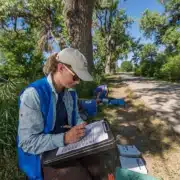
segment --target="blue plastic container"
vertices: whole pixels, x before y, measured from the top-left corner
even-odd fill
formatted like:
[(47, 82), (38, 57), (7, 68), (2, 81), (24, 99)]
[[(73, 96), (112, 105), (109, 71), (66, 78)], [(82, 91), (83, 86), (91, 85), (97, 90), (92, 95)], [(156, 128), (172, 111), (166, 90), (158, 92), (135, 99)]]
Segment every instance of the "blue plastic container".
[(124, 99), (113, 99), (109, 100), (109, 105), (113, 105), (124, 106), (125, 108), (125, 103)]
[(95, 116), (97, 113), (97, 107), (96, 100), (92, 99), (93, 100), (80, 100), (80, 104), (83, 109), (87, 112), (89, 116)]

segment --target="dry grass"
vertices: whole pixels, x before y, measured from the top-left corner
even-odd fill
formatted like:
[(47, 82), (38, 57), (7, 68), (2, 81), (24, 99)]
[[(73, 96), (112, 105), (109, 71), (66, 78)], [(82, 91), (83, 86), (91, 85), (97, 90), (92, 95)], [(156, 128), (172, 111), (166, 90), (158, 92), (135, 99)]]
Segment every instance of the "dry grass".
[(135, 144), (143, 154), (143, 158), (145, 159), (149, 174), (163, 180), (179, 180), (180, 174), (180, 159), (178, 158), (180, 155), (180, 149), (179, 145), (180, 143), (180, 139), (172, 130), (171, 126), (165, 121), (157, 117), (155, 112), (148, 108), (144, 106), (143, 102), (129, 89), (127, 85), (123, 84), (116, 76), (109, 78), (110, 94), (111, 97), (121, 98), (125, 98), (127, 105), (125, 109), (120, 107), (104, 106), (100, 107), (101, 112), (97, 118), (104, 117), (110, 122), (114, 134), (118, 136), (119, 143), (124, 144)]

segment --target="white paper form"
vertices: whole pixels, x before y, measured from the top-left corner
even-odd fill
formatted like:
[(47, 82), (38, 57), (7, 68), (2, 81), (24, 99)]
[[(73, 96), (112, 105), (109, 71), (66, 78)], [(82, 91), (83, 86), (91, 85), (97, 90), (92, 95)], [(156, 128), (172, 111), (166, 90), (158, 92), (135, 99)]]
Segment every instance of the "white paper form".
[(64, 147), (60, 147), (57, 152), (56, 155), (56, 156), (62, 154), (69, 152), (73, 150), (79, 149), (83, 147), (84, 147), (101, 142), (104, 140), (108, 139), (108, 135), (104, 130), (104, 120), (101, 120), (87, 125), (86, 128), (85, 133), (86, 133), (85, 137), (76, 143), (71, 144), (67, 145)]

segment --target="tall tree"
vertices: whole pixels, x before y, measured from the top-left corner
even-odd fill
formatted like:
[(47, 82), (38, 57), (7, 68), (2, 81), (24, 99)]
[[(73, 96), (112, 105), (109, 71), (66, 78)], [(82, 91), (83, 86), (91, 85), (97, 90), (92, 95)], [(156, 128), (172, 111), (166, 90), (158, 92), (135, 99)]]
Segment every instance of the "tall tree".
[(105, 73), (108, 74), (112, 72), (115, 68), (116, 63), (117, 59), (121, 57), (122, 55), (127, 53), (131, 43), (131, 39), (129, 35), (127, 34), (126, 29), (131, 23), (131, 21), (127, 16), (123, 10), (118, 10), (118, 5), (119, 1), (115, 0), (111, 0), (106, 6), (102, 4), (101, 6), (97, 7), (97, 9), (95, 13), (95, 24), (94, 28), (95, 34), (94, 40), (96, 48), (96, 54), (100, 55), (99, 59), (104, 60), (104, 65)]

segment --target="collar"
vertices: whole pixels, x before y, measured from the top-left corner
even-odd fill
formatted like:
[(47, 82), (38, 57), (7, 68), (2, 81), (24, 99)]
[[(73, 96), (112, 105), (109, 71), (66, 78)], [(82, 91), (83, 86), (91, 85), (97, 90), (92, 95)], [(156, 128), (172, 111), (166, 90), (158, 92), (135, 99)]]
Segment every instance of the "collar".
[(47, 80), (49, 84), (52, 89), (53, 92), (56, 93), (57, 93), (53, 84), (52, 79), (52, 74), (51, 73), (47, 76)]
[[(55, 94), (59, 94), (57, 93), (52, 81), (52, 74), (51, 73), (47, 76), (47, 80), (52, 90), (52, 92), (54, 92)], [(69, 90), (65, 88), (63, 91), (64, 93)]]

